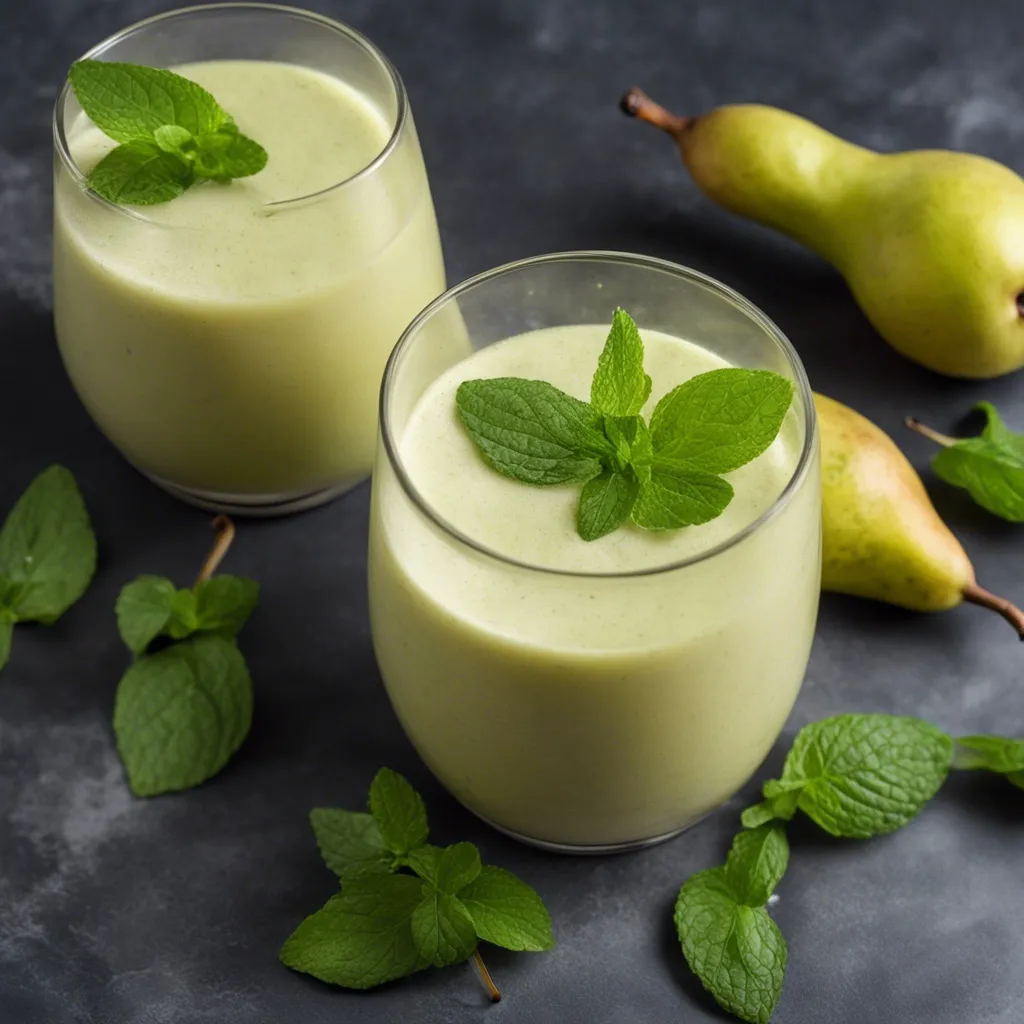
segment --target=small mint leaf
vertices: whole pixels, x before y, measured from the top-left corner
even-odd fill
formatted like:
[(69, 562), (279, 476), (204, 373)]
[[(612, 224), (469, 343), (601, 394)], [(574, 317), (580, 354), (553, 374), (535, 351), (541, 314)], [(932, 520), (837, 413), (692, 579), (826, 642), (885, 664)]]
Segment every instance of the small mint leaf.
[(436, 887), (438, 874), (444, 852), (443, 848), (425, 843), (411, 850), (402, 860), (405, 864), (423, 880)]
[(1006, 775), (1024, 771), (1024, 741), (1019, 739), (989, 735), (973, 735), (957, 738), (953, 766), (956, 770), (984, 770)]
[(422, 799), (403, 776), (384, 767), (377, 774), (371, 784), (369, 795), (369, 809), (378, 826), (386, 848), (398, 857), (405, 857), (415, 848), (426, 842), (428, 831), (426, 812)]
[(115, 607), (119, 633), (126, 646), (136, 655), (142, 655), (150, 643), (166, 629), (172, 614), (172, 601), (176, 592), (175, 586), (169, 579), (151, 575), (144, 575), (125, 585), (120, 592)]
[(609, 416), (624, 417), (634, 416), (639, 413), (650, 396), (652, 384), (651, 379), (644, 371), (644, 350), (639, 330), (629, 314), (619, 307), (614, 314), (611, 328), (598, 362), (591, 389), (591, 405), (598, 412)]
[(263, 169), (267, 162), (267, 153), (258, 143), (234, 129), (198, 137), (194, 158), (193, 169), (197, 176), (223, 181), (254, 175)]
[(169, 201), (183, 194), (192, 182), (192, 174), (187, 164), (178, 156), (164, 151), (153, 141), (136, 141), (120, 145), (105, 156), (89, 173), (87, 183), (96, 193), (111, 202), (124, 205), (152, 205)]
[(472, 918), (477, 935), (480, 939), (513, 951), (546, 951), (554, 945), (550, 916), (536, 891), (509, 871), (492, 865), (484, 865), (479, 875), (458, 893), (459, 899)]
[(656, 454), (651, 469), (651, 478), (641, 486), (639, 495), (632, 509), (631, 516), (634, 523), (647, 530), (663, 530), (703, 524), (719, 516), (732, 500), (733, 490), (730, 484), (719, 477), (677, 464)]
[(759, 827), (738, 833), (735, 837), (724, 868), (725, 876), (738, 901), (750, 907), (760, 907), (765, 905), (787, 869), (789, 857), (789, 847), (784, 830), (779, 825), (765, 824)]
[(771, 801), (765, 800), (744, 810), (741, 815), (741, 824), (748, 829), (754, 829), (777, 819), (777, 815)]
[(653, 451), (650, 431), (640, 416), (622, 417), (604, 416), (603, 421), (604, 433), (615, 449), (619, 460), (619, 469), (631, 466), (640, 481), (650, 480), (650, 471), (653, 460)]
[(631, 469), (624, 472), (606, 470), (598, 476), (584, 484), (581, 492), (577, 515), (577, 529), (580, 537), (585, 541), (594, 541), (614, 531), (628, 519), (640, 489), (640, 485)]
[(443, 967), (467, 960), (476, 949), (477, 940), (472, 919), (458, 898), (448, 893), (424, 886), (428, 891), (421, 902), (412, 913), (411, 924), (413, 940), (420, 955), (436, 967)]
[(601, 458), (613, 457), (614, 451), (601, 430), (600, 417), (589, 405), (562, 392), (545, 382), (510, 377), (464, 381), (457, 390), (456, 403), (461, 422), (491, 468), (521, 482), (537, 485), (550, 485), (590, 480), (602, 470)]
[(195, 591), (196, 603), (195, 608), (196, 628), (206, 632), (215, 632), (232, 638), (239, 633), (257, 606), (259, 595), (259, 584), (248, 578), (224, 574), (213, 576), (199, 584)]
[(165, 124), (156, 129), (153, 133), (153, 138), (159, 148), (165, 152), (181, 156), (182, 147), (194, 139), (192, 134), (186, 129), (177, 125)]
[(309, 816), (319, 850), (328, 868), (341, 878), (346, 879), (374, 873), (387, 873), (391, 871), (393, 858), (386, 850), (378, 827), (371, 815), (361, 812), (351, 812), (339, 809), (318, 808), (311, 810)]
[(482, 869), (479, 851), (474, 844), (467, 842), (460, 842), (445, 848), (439, 865), (435, 884), (440, 891), (451, 894), (457, 894), (476, 879), (480, 874)]

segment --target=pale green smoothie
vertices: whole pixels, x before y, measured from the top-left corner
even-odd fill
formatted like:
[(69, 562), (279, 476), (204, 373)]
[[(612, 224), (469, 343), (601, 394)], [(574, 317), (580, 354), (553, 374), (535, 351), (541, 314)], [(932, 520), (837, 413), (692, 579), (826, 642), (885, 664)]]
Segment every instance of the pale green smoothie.
[[(55, 309), (58, 340), (70, 376), (94, 420), (135, 465), (164, 483), (196, 492), (258, 501), (353, 483), (370, 471), (375, 437), (377, 392), (386, 358), (410, 318), (445, 285), (434, 212), (414, 128), (408, 120), (398, 142), (377, 167), (353, 179), (384, 151), (396, 125), (366, 97), (337, 78), (292, 64), (237, 60), (190, 64), (173, 69), (207, 87), (244, 132), (261, 143), (270, 156), (263, 172), (227, 184), (201, 183), (168, 204), (118, 209), (86, 192), (64, 168), (57, 171), (55, 212)], [(81, 114), (67, 133), (71, 156), (85, 173), (114, 145)]]
[[(671, 566), (730, 542), (775, 505), (797, 470), (803, 442), (799, 417), (791, 412), (777, 440), (762, 456), (728, 476), (736, 496), (721, 517), (703, 526), (653, 534), (630, 525), (592, 543), (583, 542), (574, 528), (579, 486), (529, 487), (488, 469), (455, 416), (455, 390), (462, 380), (502, 376), (542, 379), (585, 401), (608, 327), (586, 325), (533, 332), (481, 349), (429, 385), (400, 432), (398, 455), (419, 498), (452, 528), (493, 554), (480, 553), (430, 522), (410, 500), (386, 458), (379, 456), (375, 471), (370, 553), (371, 614), (377, 658), (394, 708), (421, 755), (460, 801), (497, 825), (531, 839), (572, 846), (630, 843), (667, 834), (690, 823), (734, 793), (760, 764), (781, 730), (803, 679), (816, 618), (820, 568), (820, 488), (816, 454), (772, 517), (718, 554), (674, 570)], [(702, 347), (641, 327), (653, 389), (646, 416), (665, 392), (697, 373), (727, 365)]]

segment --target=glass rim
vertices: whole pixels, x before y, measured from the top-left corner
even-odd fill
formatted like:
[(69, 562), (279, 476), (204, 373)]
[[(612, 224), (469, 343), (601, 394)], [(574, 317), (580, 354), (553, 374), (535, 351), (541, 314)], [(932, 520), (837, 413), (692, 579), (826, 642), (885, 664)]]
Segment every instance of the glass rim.
[[(135, 22), (106, 37), (76, 59), (98, 59), (112, 48), (132, 36), (162, 23), (216, 11), (273, 13), (298, 18), (318, 25), (352, 41), (378, 62), (387, 75), (395, 94), (397, 105), (395, 123), (387, 142), (371, 161), (354, 173), (315, 192), (263, 204), (265, 210), (279, 210), (316, 201), (372, 174), (380, 168), (397, 148), (406, 132), (409, 107), (408, 96), (400, 74), (383, 52), (361, 32), (339, 21), (319, 13), (287, 5), (246, 0), (229, 0), (225, 2), (192, 5), (160, 13)], [(151, 223), (150, 219), (137, 209), (111, 202), (88, 187), (87, 178), (71, 155), (64, 127), (63, 115), (67, 100), (72, 91), (69, 78), (66, 74), (54, 105), (52, 117), (53, 143), (64, 167), (79, 188), (95, 201), (125, 216)]]
[[(486, 557), (523, 570), (567, 577), (593, 579), (636, 578), (670, 572), (710, 560), (724, 553), (758, 531), (788, 506), (809, 472), (818, 437), (818, 424), (812, 389), (802, 362), (791, 342), (773, 321), (758, 307), (732, 288), (701, 272), (657, 257), (609, 250), (579, 250), (543, 254), (510, 262), (471, 277), (445, 291), (422, 310), (403, 331), (386, 364), (379, 397), (379, 432), (388, 461), (406, 495), (423, 515), (452, 539)], [(571, 262), (612, 263), (656, 270), (705, 287), (747, 315), (781, 350), (791, 368), (804, 411), (806, 426), (800, 457), (785, 487), (769, 507), (750, 523), (718, 544), (689, 557), (635, 570), (587, 572), (534, 564), (508, 556), (470, 537), (447, 520), (425, 499), (411, 479), (400, 457), (388, 414), (389, 402), (401, 355), (413, 342), (420, 328), (444, 307), (464, 294), (493, 280), (527, 268)]]

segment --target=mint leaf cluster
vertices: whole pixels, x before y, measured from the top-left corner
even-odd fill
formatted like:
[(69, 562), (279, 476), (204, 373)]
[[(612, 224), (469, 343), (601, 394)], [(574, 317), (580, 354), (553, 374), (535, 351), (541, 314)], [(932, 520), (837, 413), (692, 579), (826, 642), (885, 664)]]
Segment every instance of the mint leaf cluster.
[(592, 382), (589, 404), (566, 394), (547, 382), (513, 378), (465, 380), (456, 391), (458, 417), (490, 467), (520, 482), (541, 486), (582, 483), (576, 523), (580, 537), (589, 542), (609, 534), (629, 520), (647, 530), (676, 529), (708, 522), (721, 514), (733, 498), (733, 487), (721, 477), (761, 455), (776, 438), (793, 398), (793, 382), (769, 371), (728, 368), (697, 375), (666, 394), (656, 405), (649, 424), (640, 416), (653, 386), (644, 370), (642, 338), (631, 316), (620, 308), (616, 312)]
[(240, 132), (233, 120), (208, 91), (196, 83), (169, 70), (124, 63), (83, 60), (72, 65), (68, 76), (81, 107), (98, 128), (120, 145), (104, 157), (88, 175), (88, 185), (97, 193), (115, 204), (150, 205), (173, 200), (198, 181), (206, 179), (221, 182), (258, 173), (266, 164), (267, 154), (260, 145)]
[(400, 774), (384, 768), (375, 776), (369, 791), (369, 813), (317, 808), (309, 815), (320, 851), (328, 867), (338, 875), (342, 888), (321, 909), (303, 921), (283, 945), (279, 958), (286, 966), (346, 988), (367, 989), (431, 967), (442, 967), (465, 961), (476, 954), (479, 940), (517, 951), (544, 951), (554, 946), (549, 915), (536, 891), (511, 873), (495, 866), (482, 864), (478, 849), (467, 841), (441, 848), (427, 843), (429, 832), (423, 800)]
[[(144, 797), (190, 788), (217, 774), (240, 747), (251, 727), (253, 700), (251, 677), (235, 638), (258, 603), (257, 583), (243, 577), (209, 575), (231, 542), (234, 527), (223, 516), (214, 522), (222, 533), (194, 588), (180, 589), (163, 577), (143, 576), (124, 587), (116, 603), (117, 628), (135, 659), (120, 681), (115, 700), (113, 728), (132, 792)], [(177, 642), (151, 650), (151, 645), (163, 636)]]
[(96, 540), (83, 499), (72, 474), (63, 466), (53, 465), (35, 478), (10, 511), (0, 531), (0, 670), (8, 662), (15, 624), (21, 622), (36, 622), (51, 626), (85, 593), (95, 573), (97, 557)]

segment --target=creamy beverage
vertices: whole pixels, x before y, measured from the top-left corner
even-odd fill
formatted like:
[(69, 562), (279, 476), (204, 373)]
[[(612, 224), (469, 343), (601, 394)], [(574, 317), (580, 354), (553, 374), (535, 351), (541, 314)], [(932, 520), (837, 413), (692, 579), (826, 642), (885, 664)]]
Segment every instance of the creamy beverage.
[[(381, 453), (375, 469), (370, 551), (371, 614), (378, 662), (394, 708), (421, 756), (460, 801), (498, 826), (530, 839), (567, 846), (616, 845), (659, 837), (692, 822), (734, 793), (751, 776), (776, 739), (797, 695), (807, 662), (817, 609), (820, 566), (820, 488), (816, 452), (775, 514), (744, 535), (744, 531), (774, 506), (797, 472), (804, 440), (800, 416), (792, 409), (777, 439), (763, 455), (727, 476), (736, 496), (720, 517), (702, 526), (654, 533), (629, 525), (589, 544), (579, 537), (574, 524), (580, 486), (529, 487), (490, 470), (457, 419), (454, 391), (465, 379), (509, 376), (542, 379), (585, 401), (608, 326), (583, 325), (533, 331), (481, 349), (434, 379), (398, 428), (397, 457), (419, 499), (465, 541), (431, 522), (402, 489), (390, 460)], [(646, 417), (664, 393), (696, 374), (728, 365), (705, 348), (642, 327), (646, 370), (654, 380)]]
[[(57, 170), (54, 257), (56, 327), (61, 351), (72, 381), (97, 424), (136, 466), (160, 482), (195, 498), (258, 505), (351, 485), (370, 471), (374, 446), (377, 394), (385, 360), (409, 319), (444, 287), (444, 270), (433, 207), (412, 122), (406, 119), (401, 139), (373, 169), (360, 175), (384, 152), (395, 128), (395, 117), (341, 79), (296, 64), (249, 60), (225, 60), (182, 65), (172, 69), (206, 87), (245, 133), (262, 144), (270, 158), (261, 173), (225, 184), (201, 183), (167, 204), (117, 208), (88, 193), (66, 168)], [(67, 127), (67, 144), (74, 163), (85, 174), (115, 145), (80, 113)]]

